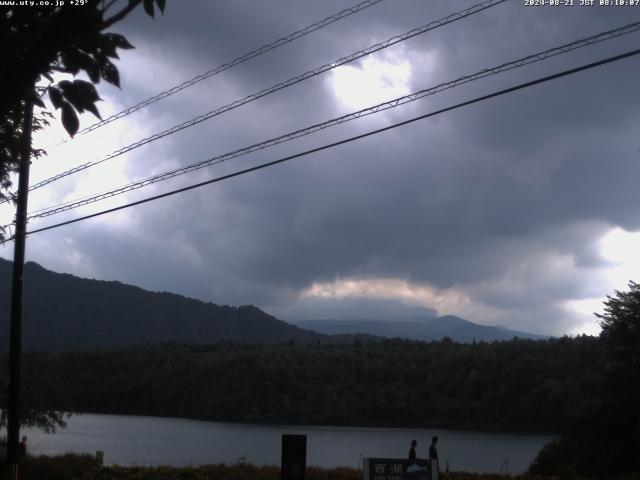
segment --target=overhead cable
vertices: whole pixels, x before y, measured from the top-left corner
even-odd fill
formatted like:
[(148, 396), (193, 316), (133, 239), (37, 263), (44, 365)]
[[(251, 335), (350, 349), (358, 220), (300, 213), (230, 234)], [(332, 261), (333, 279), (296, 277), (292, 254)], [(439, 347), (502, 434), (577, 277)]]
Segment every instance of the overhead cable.
[[(291, 42), (342, 19), (382, 2), (384, 0), (367, 0), (350, 7), (299, 30), (260, 47), (230, 61), (220, 65), (143, 101), (89, 126), (77, 132), (76, 137), (90, 132), (115, 121), (159, 101), (215, 75)], [(72, 140), (66, 138), (55, 145), (61, 145)]]
[[(341, 145), (365, 138), (447, 112), (530, 87), (539, 84), (624, 59), (640, 54), (640, 48), (625, 53), (587, 64), (551, 75), (543, 77), (466, 101), (461, 103), (419, 116), (385, 127), (339, 141), (262, 164), (175, 190), (105, 210), (66, 221), (29, 231), (27, 234), (33, 234), (57, 228), (139, 205), (226, 180), (302, 157)], [(13, 237), (5, 241), (11, 241)]]
[(507, 0), (488, 0), (432, 22), (371, 46), (330, 63), (326, 64), (250, 95), (170, 128), (117, 150), (98, 160), (86, 163), (46, 179), (31, 186), (30, 191), (43, 187), (53, 182), (109, 160), (147, 144), (202, 122), (268, 95), (338, 67), (416, 36), (472, 15), (502, 3)]
[(630, 24), (524, 57), (490, 68), (480, 70), (470, 75), (463, 76), (451, 81), (446, 82), (345, 115), (319, 123), (255, 144), (220, 155), (215, 156), (193, 164), (168, 171), (126, 184), (110, 190), (38, 210), (29, 213), (28, 219), (42, 218), (49, 216), (142, 188), (146, 186), (211, 166), (282, 143), (305, 136), (324, 129), (406, 104), (451, 88), (503, 72), (541, 61), (562, 54), (640, 30), (640, 21)]

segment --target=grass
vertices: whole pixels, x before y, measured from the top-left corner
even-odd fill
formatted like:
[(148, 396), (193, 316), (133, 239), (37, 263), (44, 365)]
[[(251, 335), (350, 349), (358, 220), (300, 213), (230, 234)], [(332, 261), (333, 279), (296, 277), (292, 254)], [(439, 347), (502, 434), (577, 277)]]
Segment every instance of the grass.
[[(131, 467), (114, 466), (98, 467), (94, 457), (89, 455), (67, 454), (59, 456), (28, 456), (22, 461), (20, 469), (22, 480), (220, 480), (280, 480), (280, 466), (256, 466), (248, 464), (236, 465), (217, 464), (192, 467), (174, 467), (170, 466), (144, 467), (135, 466)], [(305, 480), (362, 480), (362, 470), (345, 467), (327, 469), (315, 467), (307, 467)], [(522, 479), (533, 480), (535, 477), (521, 477), (491, 474), (477, 474), (457, 472), (439, 475), (441, 480), (513, 480)], [(0, 479), (7, 479), (7, 469), (2, 460)]]
[[(68, 454), (57, 456), (28, 456), (22, 460), (20, 468), (20, 480), (280, 480), (280, 468), (276, 466), (257, 466), (248, 464), (236, 465), (217, 464), (192, 467), (175, 467), (169, 466), (147, 467), (134, 466), (130, 467), (115, 466), (99, 467), (94, 457), (90, 455)], [(308, 466), (305, 480), (362, 480), (362, 470), (345, 467), (328, 469)], [(535, 477), (526, 475), (512, 476), (493, 474), (480, 474), (461, 472), (454, 472), (440, 474), (440, 480), (548, 480), (552, 477)], [(7, 480), (7, 470), (3, 451), (0, 455), (0, 480)], [(635, 479), (640, 477), (629, 477)]]
[[(28, 456), (21, 460), (19, 468), (20, 478), (24, 480), (72, 480), (84, 478), (90, 473), (96, 469), (97, 465), (94, 457), (87, 455), (69, 454), (57, 456)], [(0, 472), (0, 479), (5, 480), (8, 476), (8, 470), (6, 464), (6, 459), (3, 454), (1, 461)]]

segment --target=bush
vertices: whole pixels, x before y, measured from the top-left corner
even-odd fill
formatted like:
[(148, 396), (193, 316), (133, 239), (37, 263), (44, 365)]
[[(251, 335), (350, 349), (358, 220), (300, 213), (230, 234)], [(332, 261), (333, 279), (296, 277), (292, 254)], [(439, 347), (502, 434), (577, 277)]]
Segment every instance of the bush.
[[(40, 456), (36, 457), (28, 456), (20, 462), (20, 478), (23, 480), (69, 480), (81, 478), (96, 468), (97, 464), (95, 458), (89, 455), (81, 455), (69, 453), (61, 456)], [(6, 461), (3, 457), (1, 466), (0, 479), (7, 479), (7, 470)]]

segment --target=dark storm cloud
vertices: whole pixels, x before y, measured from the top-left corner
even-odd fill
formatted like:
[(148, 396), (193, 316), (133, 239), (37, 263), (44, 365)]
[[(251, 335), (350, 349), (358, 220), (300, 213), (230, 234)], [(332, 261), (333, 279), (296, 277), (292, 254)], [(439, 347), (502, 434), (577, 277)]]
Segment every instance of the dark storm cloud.
[[(54, 243), (75, 235), (71, 250), (92, 264), (86, 270), (101, 278), (117, 279), (157, 290), (169, 290), (221, 303), (251, 303), (285, 312), (309, 286), (342, 278), (396, 278), (438, 289), (456, 289), (480, 307), (496, 312), (494, 323), (545, 333), (563, 333), (584, 321), (563, 309), (565, 300), (602, 295), (597, 273), (608, 264), (601, 258), (597, 242), (611, 226), (640, 230), (639, 191), (634, 184), (640, 173), (636, 79), (640, 73), (639, 60), (631, 60), (499, 98), (224, 183), (174, 197), (129, 212), (130, 226), (121, 228), (106, 222), (93, 227), (77, 225), (34, 243), (34, 257), (46, 265)], [(168, 3), (166, 15), (151, 23), (140, 11), (118, 27), (138, 46), (122, 63), (131, 87), (125, 86), (122, 105), (158, 92), (151, 71), (136, 68), (136, 54), (184, 80), (352, 4), (349, 2), (247, 1)], [(407, 42), (381, 58), (412, 59), (411, 89), (422, 88), (627, 23), (629, 10), (589, 8), (527, 8), (515, 1)], [(164, 128), (464, 7), (473, 2), (387, 2), (154, 105), (145, 119), (149, 128)], [(148, 175), (157, 165), (144, 159), (159, 158), (180, 166), (354, 110), (340, 103), (332, 93), (330, 73), (246, 106), (138, 151), (126, 170), (133, 179)], [(330, 130), (176, 182), (180, 185), (316, 146), (631, 48), (639, 42), (637, 35), (450, 91), (384, 115)], [(61, 270), (83, 271), (70, 260), (59, 261)]]

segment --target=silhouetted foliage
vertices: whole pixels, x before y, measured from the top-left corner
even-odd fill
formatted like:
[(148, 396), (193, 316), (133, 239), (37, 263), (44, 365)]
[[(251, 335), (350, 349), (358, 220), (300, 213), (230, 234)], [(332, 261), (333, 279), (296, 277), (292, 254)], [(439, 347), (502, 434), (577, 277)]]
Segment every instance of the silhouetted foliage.
[[(163, 12), (166, 0), (129, 0), (125, 3), (89, 0), (81, 5), (28, 5), (3, 6), (0, 10), (0, 84), (2, 88), (0, 99), (0, 201), (12, 198), (8, 191), (12, 185), (10, 174), (18, 169), (25, 142), (25, 105), (33, 104), (43, 109), (34, 115), (32, 129), (37, 130), (46, 126), (52, 117), (41, 98), (47, 92), (55, 109), (60, 109), (62, 124), (71, 137), (79, 130), (78, 112), (90, 111), (99, 118), (96, 103), (100, 98), (93, 84), (102, 79), (119, 87), (119, 72), (110, 59), (118, 58), (117, 49), (133, 48), (123, 36), (103, 31), (122, 19), (142, 3), (146, 12), (153, 17), (155, 3)], [(21, 422), (26, 425), (51, 429), (64, 424), (62, 415), (45, 406), (33, 403), (21, 412)], [(91, 81), (76, 80), (64, 80), (54, 83), (54, 71), (76, 76), (83, 71)], [(44, 150), (31, 148), (30, 158), (36, 158), (44, 154)], [(6, 409), (1, 409), (0, 424), (6, 422)], [(0, 394), (0, 402), (5, 400), (6, 388)], [(4, 229), (0, 228), (0, 240), (4, 239)]]
[(548, 446), (541, 452), (532, 468), (532, 472), (538, 474), (595, 475), (600, 477), (613, 476), (640, 472), (640, 285), (631, 281), (627, 292), (616, 291), (614, 296), (608, 296), (603, 314), (598, 314), (602, 330), (600, 337), (603, 352), (601, 369), (602, 374), (592, 390), (587, 392), (588, 396), (575, 420), (562, 433), (559, 440)]
[[(47, 93), (55, 109), (60, 110), (62, 123), (67, 132), (72, 136), (78, 131), (79, 123), (77, 113), (88, 111), (99, 117), (96, 102), (100, 99), (94, 85), (103, 80), (119, 87), (119, 73), (112, 60), (118, 58), (117, 49), (134, 48), (122, 35), (104, 31), (122, 19), (142, 3), (145, 10), (152, 17), (154, 13), (154, 3), (163, 12), (167, 0), (130, 0), (123, 2), (89, 0), (82, 5), (40, 6), (4, 6), (0, 11), (0, 66), (0, 83), (2, 90), (0, 97), (0, 200), (7, 197), (7, 190), (11, 185), (9, 174), (17, 169), (22, 142), (25, 104), (31, 102), (44, 110), (43, 94)], [(54, 82), (53, 75), (57, 71), (75, 76), (81, 73), (86, 74), (90, 81), (80, 80)], [(46, 125), (51, 116), (45, 112), (35, 115), (34, 128), (40, 128)], [(32, 149), (32, 156), (43, 155), (43, 150)]]

